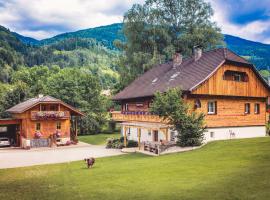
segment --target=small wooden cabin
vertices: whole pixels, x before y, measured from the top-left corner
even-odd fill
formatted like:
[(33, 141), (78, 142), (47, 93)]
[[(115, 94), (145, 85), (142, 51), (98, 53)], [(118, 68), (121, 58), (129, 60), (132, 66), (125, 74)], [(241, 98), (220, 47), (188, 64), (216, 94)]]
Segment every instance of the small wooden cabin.
[(113, 112), (112, 115), (114, 120), (121, 123), (122, 127), (122, 132), (125, 137), (139, 142), (144, 141), (156, 142), (162, 140), (175, 141), (176, 132), (165, 122), (157, 116), (153, 115), (148, 111), (154, 95), (156, 91), (165, 92), (169, 88), (180, 87), (183, 91), (183, 97), (189, 105), (190, 109), (198, 112), (202, 112), (206, 115), (205, 122), (209, 130), (205, 134), (205, 141), (239, 138), (259, 137), (266, 135), (265, 125), (268, 119), (266, 112), (270, 89), (268, 84), (260, 75), (253, 65), (228, 49), (224, 48), (204, 52), (197, 48), (193, 56), (184, 60), (180, 54), (176, 54), (173, 61), (163, 64), (154, 67), (138, 78), (113, 98), (123, 106), (120, 112)]
[(50, 96), (39, 96), (39, 97), (30, 99), (17, 105), (16, 105), (6, 111), (12, 115), (12, 119), (6, 119), (0, 120), (0, 125), (3, 127), (7, 127), (6, 136), (10, 138), (13, 144), (19, 146), (23, 148), (38, 147), (43, 147), (50, 146), (54, 136), (58, 144), (65, 144), (69, 141), (76, 137), (77, 133), (77, 117), (83, 116), (84, 114), (78, 110), (58, 99), (54, 98)]

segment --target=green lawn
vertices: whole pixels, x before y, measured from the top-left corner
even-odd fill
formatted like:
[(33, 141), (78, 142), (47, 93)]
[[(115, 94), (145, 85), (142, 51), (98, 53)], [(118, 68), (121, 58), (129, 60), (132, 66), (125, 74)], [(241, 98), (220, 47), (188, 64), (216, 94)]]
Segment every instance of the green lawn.
[(106, 144), (107, 137), (108, 138), (118, 138), (120, 137), (120, 133), (115, 133), (113, 134), (100, 134), (92, 135), (78, 136), (79, 141), (80, 141), (91, 144), (96, 145), (102, 145)]
[(258, 139), (252, 139), (214, 142), (207, 145), (200, 149), (190, 152), (160, 156), (161, 157), (151, 157), (139, 154), (132, 154), (114, 157), (97, 159), (94, 168), (90, 170), (86, 169), (83, 161), (63, 164), (40, 166), (14, 169), (0, 170), (0, 199), (6, 200), (13, 199), (23, 199), (27, 200), (34, 199), (84, 199), (91, 200), (100, 199), (112, 200), (121, 199), (125, 200), (138, 199), (148, 200), (149, 199), (171, 200), (175, 199), (188, 200), (249, 200), (253, 199), (262, 200), (270, 200), (270, 138), (260, 138)]

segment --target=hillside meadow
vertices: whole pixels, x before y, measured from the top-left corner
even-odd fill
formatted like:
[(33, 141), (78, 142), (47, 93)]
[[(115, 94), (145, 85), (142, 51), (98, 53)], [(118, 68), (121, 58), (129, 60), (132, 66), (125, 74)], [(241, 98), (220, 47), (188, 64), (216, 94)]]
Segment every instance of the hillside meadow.
[(0, 170), (0, 199), (8, 200), (13, 199), (99, 199), (176, 199), (191, 200), (206, 199), (204, 200), (223, 199), (266, 200), (270, 198), (270, 192), (269, 188), (270, 182), (270, 138), (259, 138), (255, 139), (250, 139), (214, 142), (209, 144), (198, 150), (190, 152), (169, 155), (157, 157), (151, 157), (140, 154), (129, 154), (120, 156), (97, 159), (93, 169), (87, 170), (84, 161), (52, 165), (36, 166), (32, 167), (13, 169)]

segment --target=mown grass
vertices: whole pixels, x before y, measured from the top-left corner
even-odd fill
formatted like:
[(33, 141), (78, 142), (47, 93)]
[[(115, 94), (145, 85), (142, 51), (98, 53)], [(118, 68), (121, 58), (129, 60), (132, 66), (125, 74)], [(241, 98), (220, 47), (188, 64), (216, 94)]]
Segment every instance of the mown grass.
[(90, 135), (78, 136), (79, 141), (81, 141), (89, 144), (98, 145), (102, 145), (106, 144), (106, 140), (109, 138), (118, 138), (120, 137), (120, 133), (114, 133), (112, 134), (102, 134)]
[(121, 199), (125, 200), (130, 199), (136, 199), (189, 200), (264, 200), (270, 199), (270, 138), (251, 139), (213, 142), (200, 149), (190, 152), (160, 156), (161, 157), (151, 157), (139, 154), (130, 154), (121, 156), (104, 158), (97, 159), (95, 165), (92, 169), (88, 170), (83, 162), (76, 162), (61, 164), (12, 169), (0, 170), (0, 199), (27, 199), (89, 199), (93, 200), (98, 199), (108, 199), (112, 200)]

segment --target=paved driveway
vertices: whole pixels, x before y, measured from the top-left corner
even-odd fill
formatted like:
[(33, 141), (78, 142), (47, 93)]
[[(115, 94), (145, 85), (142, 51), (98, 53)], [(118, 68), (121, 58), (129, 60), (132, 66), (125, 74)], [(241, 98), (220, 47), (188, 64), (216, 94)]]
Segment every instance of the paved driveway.
[(119, 150), (111, 149), (107, 149), (103, 146), (89, 145), (81, 142), (78, 146), (73, 146), (53, 148), (46, 148), (26, 150), (20, 149), (0, 149), (0, 169), (7, 168), (23, 167), (28, 166), (47, 164), (60, 163), (74, 161), (82, 160), (88, 157), (94, 157), (96, 158), (101, 157), (114, 156), (124, 154)]

